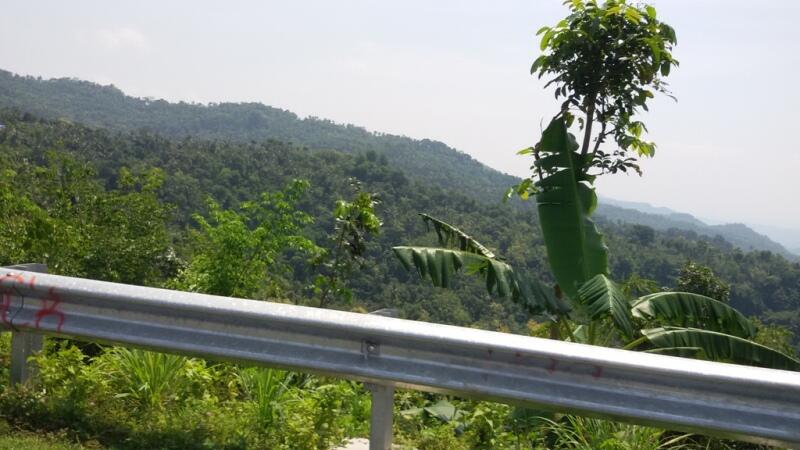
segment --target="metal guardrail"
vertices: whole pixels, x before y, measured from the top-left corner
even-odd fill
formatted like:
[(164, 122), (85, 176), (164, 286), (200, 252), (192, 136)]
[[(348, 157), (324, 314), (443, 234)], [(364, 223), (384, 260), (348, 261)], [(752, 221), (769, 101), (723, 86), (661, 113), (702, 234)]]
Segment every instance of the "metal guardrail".
[(726, 364), (612, 349), (487, 331), (330, 310), (133, 286), (0, 268), (0, 291), (4, 294), (0, 318), (5, 327), (24, 334), (43, 333), (243, 363), (253, 363), (327, 374), (373, 384), (373, 448), (388, 448), (391, 438), (391, 400), (394, 386), (511, 403), (775, 445), (800, 446), (800, 373)]

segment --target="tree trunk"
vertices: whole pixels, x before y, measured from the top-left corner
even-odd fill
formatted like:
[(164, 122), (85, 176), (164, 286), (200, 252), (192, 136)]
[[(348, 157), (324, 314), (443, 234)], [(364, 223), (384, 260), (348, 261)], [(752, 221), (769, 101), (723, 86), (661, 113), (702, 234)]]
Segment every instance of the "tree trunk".
[(592, 96), (586, 112), (586, 120), (585, 129), (581, 153), (583, 155), (587, 154), (590, 145), (592, 128), (594, 112), (595, 112), (595, 98), (596, 97)]

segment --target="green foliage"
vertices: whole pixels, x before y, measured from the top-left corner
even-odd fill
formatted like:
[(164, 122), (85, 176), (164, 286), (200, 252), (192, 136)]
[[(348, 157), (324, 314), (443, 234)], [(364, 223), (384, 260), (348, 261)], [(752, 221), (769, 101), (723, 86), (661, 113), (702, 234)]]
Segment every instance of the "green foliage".
[(685, 356), (693, 355), (716, 361), (728, 362), (795, 371), (800, 370), (800, 361), (767, 347), (745, 339), (727, 334), (691, 328), (662, 327), (640, 330), (645, 338), (657, 349), (657, 353)]
[(590, 216), (596, 207), (597, 197), (591, 185), (593, 177), (586, 175), (587, 158), (575, 152), (578, 147), (573, 137), (568, 133), (563, 119), (554, 119), (544, 132), (537, 149), (541, 155), (535, 164), (541, 178), (536, 185), (539, 191), (536, 195), (540, 222), (551, 268), (562, 291), (572, 298), (577, 298), (578, 287), (597, 275), (607, 273), (607, 247)]
[(719, 247), (737, 248), (744, 252), (767, 251), (780, 255), (791, 261), (800, 261), (800, 256), (793, 254), (781, 245), (773, 241), (765, 235), (760, 234), (743, 224), (731, 224), (709, 225), (688, 214), (682, 213), (675, 213), (665, 214), (653, 212), (646, 212), (616, 205), (614, 200), (606, 202), (600, 202), (596, 211), (596, 217), (602, 220), (616, 224), (626, 223), (626, 232), (632, 235), (642, 250), (646, 250), (653, 245), (657, 246), (659, 242), (659, 237), (666, 232), (672, 235), (699, 236)]
[[(238, 142), (184, 140), (175, 142), (144, 132), (116, 135), (63, 122), (48, 122), (12, 114), (0, 136), (4, 174), (2, 198), (10, 238), (0, 242), (14, 261), (46, 260), (63, 273), (90, 272), (111, 279), (160, 284), (174, 272), (176, 258), (164, 234), (139, 245), (140, 230), (166, 224), (159, 198), (180, 206), (170, 231), (178, 238), (177, 253), (190, 261), (174, 283), (190, 289), (243, 296), (277, 294), (280, 282), (307, 286), (314, 276), (305, 258), (332, 228), (340, 238), (331, 267), (339, 286), (352, 286), (355, 307), (400, 306), (407, 317), (520, 331), (531, 313), (571, 314), (566, 300), (575, 300), (577, 320), (586, 310), (593, 322), (579, 330), (563, 319), (559, 324), (577, 337), (594, 343), (592, 327), (629, 335), (627, 297), (609, 278), (605, 258), (580, 259), (581, 272), (562, 288), (581, 295), (562, 301), (535, 279), (552, 280), (545, 267), (544, 250), (558, 252), (555, 235), (578, 244), (581, 256), (604, 253), (603, 242), (589, 218), (596, 204), (589, 168), (612, 172), (637, 167), (624, 151), (652, 154), (653, 146), (640, 138), (645, 126), (631, 117), (651, 97), (643, 92), (611, 104), (581, 102), (579, 79), (558, 93), (574, 100), (560, 116), (564, 133), (525, 152), (538, 157), (539, 184), (525, 179), (517, 189), (522, 196), (537, 193), (546, 204), (549, 228), (544, 234), (526, 216), (509, 209), (481, 204), (474, 199), (494, 199), (498, 176), (440, 144), (372, 134), (314, 119), (299, 121), (289, 113), (255, 105), (173, 105), (129, 99), (111, 87), (100, 93), (112, 113), (98, 116), (95, 102), (80, 104), (98, 87), (66, 81), (44, 82), (55, 93), (72, 90), (81, 94), (59, 105), (59, 95), (46, 95), (41, 101), (91, 122), (131, 129), (145, 124), (172, 136), (228, 137)], [(90, 359), (71, 346), (39, 357), (44, 373), (42, 387), (2, 390), (0, 412), (18, 422), (45, 428), (63, 426), (125, 448), (329, 448), (346, 436), (365, 435), (369, 400), (358, 384), (309, 378), (301, 384), (282, 371), (211, 366), (202, 361), (134, 351), (124, 357), (115, 349)], [(745, 254), (695, 236), (611, 225), (606, 228), (620, 254), (610, 268), (624, 279), (637, 272), (665, 285), (688, 255), (726, 269), (727, 279), (748, 280), (734, 289), (735, 300), (752, 297), (784, 309), (791, 306), (800, 268), (770, 254)], [(418, 448), (507, 448), (537, 442), (534, 425), (510, 415), (510, 407), (416, 394), (415, 407), (427, 412), (407, 420), (404, 438)], [(400, 263), (458, 291), (446, 293), (407, 284), (399, 265), (379, 258), (357, 271), (346, 270), (348, 262), (381, 254), (400, 240), (424, 236), (405, 215), (414, 208), (453, 218), (498, 244), (491, 250), (451, 225), (427, 215), (422, 218), (436, 232), (441, 249), (398, 247)], [(574, 23), (560, 24), (548, 39), (551, 61), (579, 48), (558, 47), (559, 40), (586, 47), (567, 31), (589, 25), (580, 16), (605, 7), (610, 27), (667, 27), (655, 21), (655, 9), (608, 2), (602, 6), (572, 1)], [(653, 298), (638, 318), (648, 322), (688, 321), (675, 311), (691, 311), (692, 322), (744, 327), (735, 313), (696, 299), (684, 304), (671, 297)], [(667, 439), (658, 430), (640, 433), (611, 424), (606, 431), (589, 423), (569, 425), (603, 438), (590, 441), (597, 448), (647, 448)], [(42, 153), (53, 149), (93, 161), (96, 174), (83, 159), (48, 176), (62, 184), (37, 197), (37, 182), (20, 189), (17, 174), (46, 167)], [(703, 354), (720, 359), (735, 357), (763, 362), (781, 357), (723, 337), (698, 339), (698, 347), (662, 347), (696, 354), (702, 346), (732, 348)], [(590, 159), (565, 132), (573, 106), (586, 113), (584, 147), (594, 120), (602, 124)], [(337, 203), (333, 219), (326, 206), (344, 197), (344, 181), (353, 175), (365, 181), (370, 193)], [(269, 136), (355, 152), (356, 157), (330, 151), (310, 151), (277, 142), (249, 142)], [(276, 192), (293, 178), (311, 179), (307, 194), (289, 198), (289, 188), (246, 204), (260, 192)], [(599, 150), (608, 123), (622, 127), (622, 135), (614, 134), (623, 151), (609, 155)], [(385, 209), (386, 226), (367, 246), (365, 237), (378, 231), (374, 192), (393, 200)], [(481, 275), (486, 286), (456, 281), (452, 276), (462, 267)], [(634, 82), (646, 81), (641, 59), (621, 63), (634, 71)], [(101, 204), (83, 201), (112, 192), (133, 196)], [(630, 295), (654, 289), (651, 282), (628, 282)], [(194, 210), (199, 228), (186, 240), (183, 228)], [(653, 55), (670, 49), (675, 37), (666, 33), (657, 51), (648, 44)], [(786, 344), (782, 334), (770, 330), (755, 338)], [(85, 227), (97, 236), (97, 248), (83, 235)], [(486, 306), (485, 289), (501, 298)], [(277, 232), (257, 230), (266, 223), (276, 224)], [(617, 52), (636, 50), (636, 41)], [(203, 197), (217, 198), (204, 209)], [(747, 273), (747, 277), (729, 277), (735, 271)], [(58, 247), (58, 258), (45, 253)]]
[[(437, 141), (373, 132), (352, 124), (341, 124), (316, 117), (300, 118), (292, 112), (257, 103), (237, 103), (201, 104), (128, 97), (117, 88), (69, 78), (46, 80), (28, 76), (18, 76), (0, 69), (0, 109), (14, 108), (53, 120), (62, 119), (63, 126), (69, 126), (69, 121), (118, 132), (138, 134), (147, 149), (138, 155), (139, 161), (157, 148), (146, 134), (136, 132), (147, 129), (179, 142), (190, 135), (193, 139), (218, 142), (219, 157), (227, 158), (221, 148), (231, 143), (245, 147), (255, 142), (290, 142), (296, 146), (316, 150), (333, 150), (351, 155), (361, 155), (366, 166), (377, 165), (403, 171), (394, 174), (396, 183), (408, 185), (411, 181), (465, 193), (483, 203), (494, 203), (501, 197), (505, 187), (515, 182), (515, 178), (485, 166), (466, 154)], [(224, 174), (215, 170), (203, 179), (198, 188), (209, 187), (214, 191), (235, 186), (210, 186), (205, 180), (216, 180)], [(105, 143), (99, 150), (106, 157), (116, 157), (125, 151)], [(227, 175), (238, 184), (248, 180), (234, 177), (249, 168), (240, 166), (232, 169)], [(192, 161), (189, 155), (172, 154), (171, 159)], [(364, 171), (357, 171), (349, 174), (367, 182)], [(270, 174), (275, 177), (274, 167), (268, 167), (259, 176)], [(30, 114), (21, 113), (22, 118), (34, 119)], [(193, 162), (207, 162), (207, 156)], [(323, 164), (313, 168), (325, 171)], [(219, 195), (213, 194), (219, 201), (224, 201)], [(190, 176), (194, 170), (184, 170)], [(249, 195), (263, 190), (253, 190)]]
[[(485, 271), (493, 271), (492, 275), (493, 279), (501, 279), (507, 282), (501, 284), (500, 296), (510, 295), (509, 281), (510, 268), (505, 265), (491, 265), (489, 259), (469, 252), (437, 248), (399, 246), (392, 249), (407, 271), (415, 267), (422, 278), (430, 277), (434, 286), (447, 288), (451, 286), (454, 275), (457, 271), (466, 266), (471, 273), (478, 273), (483, 267)], [(497, 267), (500, 271), (494, 271)]]
[(342, 300), (347, 304), (351, 303), (352, 294), (345, 281), (352, 273), (354, 265), (363, 266), (366, 249), (366, 241), (369, 236), (379, 234), (382, 223), (374, 211), (379, 202), (377, 194), (361, 191), (361, 185), (356, 179), (351, 179), (350, 183), (355, 192), (353, 201), (338, 200), (333, 212), (335, 224), (333, 232), (330, 238), (333, 244), (333, 250), (322, 252), (315, 262), (324, 272), (316, 277), (314, 283), (314, 291), (319, 297), (319, 307), (325, 307), (329, 297)]
[(625, 337), (634, 337), (633, 321), (629, 303), (627, 298), (617, 284), (604, 275), (600, 273), (579, 287), (576, 301), (583, 306), (590, 321), (597, 321), (610, 315), (615, 324)]
[[(678, 62), (672, 57), (671, 51), (676, 42), (675, 30), (658, 20), (655, 8), (649, 5), (629, 4), (624, 0), (590, 1), (576, 0), (567, 2), (571, 13), (554, 27), (542, 27), (538, 33), (542, 35), (540, 47), (543, 52), (533, 63), (530, 73), (552, 77), (546, 86), (556, 85), (555, 98), (563, 97), (562, 112), (571, 122), (572, 109), (582, 115), (580, 119), (585, 133), (580, 155), (591, 155), (591, 166), (612, 173), (630, 168), (639, 169), (629, 151), (638, 156), (653, 156), (656, 144), (642, 140), (645, 124), (633, 119), (640, 109), (647, 110), (647, 101), (654, 97), (654, 92), (668, 93), (663, 79)], [(598, 149), (608, 136), (612, 136), (620, 149), (608, 154)], [(594, 150), (589, 151), (593, 121), (598, 122), (601, 127), (595, 138)]]
[(297, 210), (295, 205), (308, 187), (308, 181), (295, 180), (282, 191), (263, 193), (257, 201), (242, 202), (240, 211), (224, 210), (213, 200), (208, 200), (209, 220), (196, 213), (194, 217), (200, 228), (192, 234), (194, 253), (189, 264), (171, 284), (174, 288), (224, 296), (251, 297), (267, 287), (271, 287), (273, 293), (277, 290), (276, 283), (280, 270), (277, 260), (283, 251), (292, 250), (314, 253), (318, 252), (316, 245), (301, 234), (302, 227), (312, 222), (312, 218), (307, 214)]
[(464, 252), (477, 254), (489, 259), (495, 259), (496, 257), (494, 253), (470, 236), (465, 233), (461, 230), (448, 223), (433, 217), (428, 214), (422, 213), (421, 216), (428, 229), (432, 226), (437, 235), (440, 245), (447, 248), (452, 247)]
[(680, 270), (680, 274), (676, 281), (676, 288), (682, 291), (700, 294), (724, 302), (729, 301), (730, 293), (730, 287), (714, 275), (713, 271), (709, 267), (689, 261)]
[(261, 426), (268, 427), (279, 421), (283, 412), (284, 404), (288, 401), (294, 400), (289, 396), (289, 383), (293, 374), (289, 372), (268, 368), (248, 368), (240, 371), (239, 375), (244, 392), (250, 400), (254, 402), (256, 409), (256, 414)]
[[(164, 203), (177, 205), (167, 233), (175, 239), (174, 254), (166, 241), (163, 255), (147, 265), (158, 277), (143, 284), (160, 284), (175, 271), (178, 261), (191, 259), (192, 251), (185, 233), (193, 212), (200, 211), (207, 217), (206, 194), (212, 195), (224, 209), (230, 209), (244, 201), (257, 198), (260, 192), (281, 190), (294, 178), (308, 179), (312, 185), (297, 207), (316, 219), (303, 231), (320, 246), (329, 246), (326, 237), (334, 227), (329, 205), (352, 194), (347, 178), (358, 175), (368, 192), (378, 193), (385, 201), (381, 205), (382, 231), (367, 245), (367, 256), (372, 263), (353, 273), (347, 283), (353, 294), (352, 306), (369, 310), (390, 307), (400, 309), (402, 317), (464, 326), (489, 324), (484, 281), (464, 278), (453, 283), (449, 292), (411, 281), (400, 263), (386, 256), (392, 247), (407, 242), (436, 247), (438, 238), (425, 233), (425, 227), (410, 211), (424, 210), (436, 217), (442, 217), (477, 236), (518, 273), (552, 286), (553, 280), (547, 261), (546, 250), (536, 215), (515, 210), (506, 205), (480, 203), (469, 197), (470, 191), (448, 191), (439, 184), (412, 184), (405, 175), (381, 163), (379, 158), (355, 157), (335, 152), (311, 152), (278, 142), (251, 144), (189, 140), (174, 142), (147, 133), (115, 134), (62, 121), (50, 122), (0, 112), (0, 122), (7, 125), (0, 133), (0, 160), (19, 174), (29, 170), (20, 167), (47, 167), (46, 152), (55, 149), (87, 166), (93, 165), (102, 189), (114, 189), (120, 167), (130, 167), (133, 173), (142, 173), (149, 167), (160, 167), (166, 177), (157, 197)], [(741, 251), (722, 240), (679, 229), (655, 230), (653, 243), (641, 246), (631, 225), (608, 220), (596, 213), (592, 218), (602, 227), (606, 244), (615, 250), (609, 255), (610, 277), (622, 281), (634, 274), (655, 281), (659, 286), (674, 286), (677, 272), (687, 259), (711, 267), (717, 276), (731, 282), (731, 305), (747, 316), (757, 315), (767, 322), (780, 324), (800, 333), (800, 317), (796, 313), (800, 291), (800, 266), (775, 253)], [(26, 242), (39, 242), (42, 250), (31, 255), (46, 253), (53, 272), (100, 278), (103, 274), (89, 274), (80, 267), (82, 259), (68, 246), (30, 239)], [(283, 287), (286, 297), (300, 297), (318, 273), (303, 256), (291, 254), (286, 259), (297, 288)], [(494, 299), (507, 314), (500, 320), (504, 329), (524, 333), (530, 315), (524, 307), (508, 298)], [(20, 233), (0, 236), (4, 243), (0, 255), (17, 243)], [(31, 192), (23, 178), (12, 186), (25, 194)], [(12, 260), (16, 262), (40, 261), (44, 258), (32, 257)], [(634, 297), (648, 292), (632, 291)], [(87, 233), (91, 229), (75, 227)]]
[(512, 407), (502, 404), (445, 398), (422, 393), (401, 391), (396, 394), (395, 407), (395, 441), (403, 448), (460, 449), (532, 448), (537, 435), (536, 425), (525, 426), (522, 420), (512, 417)]
[(116, 180), (117, 189), (106, 189), (94, 179), (95, 173), (92, 167), (68, 155), (47, 152), (40, 166), (8, 154), (0, 157), (0, 263), (7, 264), (34, 261), (47, 263), (50, 272), (134, 284), (152, 283), (170, 272), (171, 247), (166, 224), (171, 215), (171, 207), (159, 200), (158, 195), (165, 177), (160, 169), (149, 169), (137, 174), (123, 167), (119, 169)]
[(86, 447), (72, 442), (63, 435), (66, 433), (50, 433), (46, 434), (29, 432), (13, 429), (5, 420), (0, 420), (0, 449), (7, 450), (15, 450), (19, 449), (32, 450), (83, 450), (87, 448), (99, 448), (99, 445), (92, 445), (95, 443), (90, 443)]
[(756, 336), (756, 328), (746, 317), (733, 308), (721, 302), (702, 295), (685, 292), (660, 292), (639, 298), (633, 304), (633, 315), (638, 318), (657, 323), (664, 323), (686, 327), (697, 328), (725, 333), (746, 339), (750, 339)]
[(652, 450), (689, 448), (685, 443), (690, 435), (669, 436), (665, 431), (653, 428), (619, 423), (597, 419), (568, 415), (559, 421), (548, 421), (546, 439), (545, 437), (546, 448), (552, 448), (582, 450)]
[[(646, 341), (655, 348), (651, 351), (679, 356), (695, 357), (792, 370), (799, 367), (791, 357), (750, 340), (755, 337), (755, 328), (743, 315), (726, 304), (701, 295), (682, 292), (664, 292), (647, 295), (631, 303), (621, 287), (603, 274), (599, 274), (580, 285), (576, 296), (570, 298), (571, 308), (560, 302), (537, 283), (530, 285), (537, 288), (536, 295), (529, 298), (541, 299), (538, 310), (530, 307), (529, 311), (539, 312), (552, 305), (550, 311), (558, 314), (557, 326), (564, 328), (570, 341), (598, 344), (597, 330), (606, 318), (610, 318), (616, 332), (629, 342), (625, 348), (635, 349)], [(425, 221), (440, 222), (439, 241), (445, 244), (452, 243), (474, 252), (441, 248), (415, 247), (393, 247), (395, 254), (408, 271), (415, 267), (423, 278), (430, 277), (435, 286), (446, 287), (452, 285), (454, 273), (466, 266), (469, 272), (485, 277), (487, 293), (510, 298), (517, 302), (525, 302), (530, 290), (524, 292), (520, 276), (506, 263), (476, 252), (488, 252), (487, 247), (453, 226), (425, 214)], [(635, 328), (647, 327), (658, 323), (666, 328), (639, 330), (643, 337), (636, 339)], [(572, 329), (565, 316), (587, 325)], [(602, 334), (607, 343), (610, 335), (608, 331)], [(694, 327), (702, 327), (712, 331), (701, 330)], [(563, 309), (555, 309), (563, 304)]]
[(102, 373), (95, 367), (85, 367), (85, 356), (78, 347), (65, 341), (57, 342), (48, 341), (48, 353), (40, 354), (33, 357), (33, 362), (37, 365), (39, 381), (44, 392), (38, 397), (44, 406), (43, 411), (36, 408), (23, 408), (17, 413), (29, 413), (35, 415), (41, 415), (38, 420), (45, 420), (48, 415), (56, 416), (60, 422), (75, 422), (79, 425), (76, 429), (83, 430), (87, 425), (84, 419), (85, 415), (91, 414), (92, 404), (91, 395), (97, 393), (107, 393), (107, 385), (102, 378)]
[(491, 295), (495, 293), (502, 298), (508, 298), (520, 305), (530, 314), (562, 314), (570, 308), (536, 280), (523, 277), (485, 246), (454, 226), (427, 214), (421, 214), (426, 224), (433, 224), (441, 246), (454, 246), (459, 249), (397, 246), (392, 249), (407, 271), (415, 268), (423, 278), (430, 277), (434, 285), (440, 287), (450, 287), (455, 273), (463, 267), (469, 274), (476, 274), (484, 279), (487, 292)]
[(800, 359), (798, 353), (797, 348), (791, 343), (794, 336), (790, 330), (782, 326), (771, 324), (764, 324), (757, 320), (753, 320), (757, 332), (753, 339), (754, 342), (776, 350), (795, 359)]
[(629, 297), (636, 297), (656, 292), (661, 290), (657, 281), (640, 277), (639, 275), (634, 273), (629, 276), (622, 284), (621, 288), (624, 294)]
[(49, 346), (45, 352), (35, 358), (41, 373), (39, 384), (13, 388), (0, 384), (0, 413), (12, 426), (49, 432), (59, 431), (67, 440), (89, 442), (96, 446), (125, 449), (201, 449), (214, 448), (229, 449), (266, 448), (284, 450), (329, 449), (341, 443), (346, 436), (364, 436), (369, 422), (369, 396), (358, 384), (346, 381), (329, 381), (308, 376), (303, 384), (292, 382), (292, 376), (281, 371), (266, 369), (240, 369), (227, 365), (209, 365), (201, 360), (141, 351), (110, 348), (94, 358), (89, 358), (75, 346), (63, 341)]
[(104, 370), (114, 374), (114, 388), (118, 398), (128, 397), (137, 408), (147, 410), (160, 407), (171, 401), (180, 401), (190, 382), (186, 375), (187, 371), (187, 365), (191, 363), (188, 359), (182, 356), (119, 347), (110, 349), (102, 357), (102, 366)]

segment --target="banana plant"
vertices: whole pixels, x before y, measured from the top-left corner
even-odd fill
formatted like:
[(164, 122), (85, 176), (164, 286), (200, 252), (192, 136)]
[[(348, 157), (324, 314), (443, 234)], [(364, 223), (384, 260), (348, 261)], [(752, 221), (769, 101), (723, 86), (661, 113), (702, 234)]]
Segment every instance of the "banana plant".
[(416, 269), (422, 278), (429, 278), (436, 287), (450, 288), (456, 273), (462, 269), (468, 273), (476, 275), (484, 279), (487, 291), (500, 297), (509, 298), (523, 306), (530, 315), (543, 315), (553, 318), (569, 313), (570, 309), (568, 304), (557, 297), (552, 291), (536, 280), (525, 276), (516, 270), (508, 263), (474, 238), (450, 224), (427, 214), (420, 214), (426, 225), (433, 228), (437, 234), (440, 247), (424, 247), (402, 246), (393, 247), (394, 253), (406, 270)]
[[(563, 117), (556, 117), (545, 130), (539, 143), (530, 149), (536, 159), (533, 169), (538, 172), (538, 183), (524, 187), (535, 194), (548, 260), (558, 283), (553, 290), (516, 270), (488, 247), (457, 227), (427, 214), (421, 214), (424, 222), (436, 232), (440, 247), (393, 247), (394, 253), (407, 270), (416, 269), (423, 278), (429, 278), (435, 286), (450, 287), (455, 274), (461, 270), (482, 277), (490, 294), (508, 298), (522, 305), (531, 315), (544, 315), (566, 328), (568, 340), (596, 344), (598, 326), (609, 326), (618, 337), (617, 342), (630, 349), (800, 371), (800, 361), (752, 341), (756, 330), (745, 316), (726, 304), (701, 295), (682, 292), (663, 292), (641, 297), (632, 301), (608, 275), (608, 250), (591, 216), (598, 202), (593, 186), (594, 176), (589, 174), (590, 156), (579, 154), (577, 143), (567, 128)], [(577, 328), (570, 327), (567, 319), (580, 324)]]
[(620, 286), (604, 274), (598, 274), (579, 286), (576, 296), (568, 299), (560, 298), (542, 284), (522, 274), (474, 238), (452, 225), (427, 214), (421, 214), (424, 221), (436, 231), (441, 247), (421, 247), (399, 246), (392, 249), (406, 270), (416, 270), (424, 278), (429, 278), (436, 287), (450, 288), (457, 272), (462, 271), (484, 278), (488, 293), (511, 299), (521, 304), (533, 315), (545, 315), (559, 324), (569, 326), (564, 319), (585, 324), (567, 330), (570, 341), (595, 344), (597, 328), (604, 325), (619, 336), (619, 341), (627, 349), (637, 349), (648, 352), (790, 370), (800, 370), (800, 361), (771, 348), (753, 342), (756, 330), (752, 323), (737, 310), (724, 303), (699, 294), (683, 292), (661, 292), (644, 296), (631, 300), (623, 292)]

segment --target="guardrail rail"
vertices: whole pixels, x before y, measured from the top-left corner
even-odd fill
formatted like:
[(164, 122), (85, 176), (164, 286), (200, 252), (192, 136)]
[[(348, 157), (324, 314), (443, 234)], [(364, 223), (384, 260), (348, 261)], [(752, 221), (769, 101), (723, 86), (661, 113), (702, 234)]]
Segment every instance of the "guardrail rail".
[(32, 376), (26, 357), (41, 347), (41, 334), (75, 338), (221, 360), (286, 368), (363, 381), (373, 393), (371, 449), (387, 449), (391, 446), (392, 400), (395, 387), (438, 392), (649, 425), (773, 445), (800, 447), (800, 373), (672, 357), (379, 316), (120, 284), (38, 273), (45, 268), (40, 265), (0, 268), (1, 315), (2, 327), (15, 333), (12, 343), (12, 381), (21, 382)]

